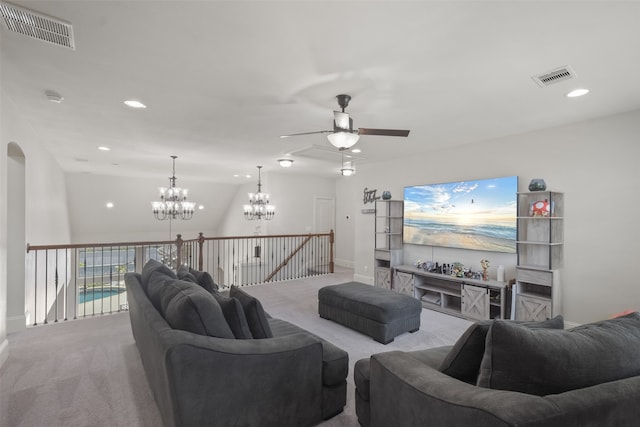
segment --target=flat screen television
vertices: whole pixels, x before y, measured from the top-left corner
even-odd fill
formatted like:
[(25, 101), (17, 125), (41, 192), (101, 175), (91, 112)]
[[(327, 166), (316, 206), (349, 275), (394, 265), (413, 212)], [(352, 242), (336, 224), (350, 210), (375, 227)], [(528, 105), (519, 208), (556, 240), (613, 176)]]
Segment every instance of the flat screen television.
[(517, 229), (516, 218), (517, 198), (517, 175), (498, 178), (412, 186), (404, 187), (404, 211), (403, 234), (404, 243), (422, 245), (511, 253), (516, 253), (516, 241)]

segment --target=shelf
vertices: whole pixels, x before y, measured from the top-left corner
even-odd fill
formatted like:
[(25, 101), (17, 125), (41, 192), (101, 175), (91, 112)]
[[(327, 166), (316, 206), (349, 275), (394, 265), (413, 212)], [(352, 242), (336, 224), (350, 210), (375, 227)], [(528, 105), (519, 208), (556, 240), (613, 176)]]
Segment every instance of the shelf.
[(562, 242), (556, 242), (552, 243), (548, 242), (530, 241), (516, 241), (517, 244), (534, 245), (553, 246), (557, 246), (565, 244)]
[(460, 297), (460, 290), (458, 289), (457, 291), (438, 286), (419, 284), (414, 284), (415, 289), (421, 289), (427, 291), (440, 293), (457, 297)]
[(517, 219), (528, 220), (534, 220), (538, 221), (547, 220), (563, 220), (564, 218), (565, 217), (557, 216), (518, 216)]
[[(404, 202), (399, 200), (375, 200), (374, 229), (374, 266), (389, 269), (397, 265), (402, 263), (403, 251), (403, 208)], [(393, 288), (391, 273), (388, 278), (381, 273), (380, 276), (375, 276), (374, 285)]]
[(550, 297), (543, 294), (528, 292), (520, 292), (517, 294), (521, 297), (529, 297), (541, 299), (546, 300), (551, 300), (551, 298)]

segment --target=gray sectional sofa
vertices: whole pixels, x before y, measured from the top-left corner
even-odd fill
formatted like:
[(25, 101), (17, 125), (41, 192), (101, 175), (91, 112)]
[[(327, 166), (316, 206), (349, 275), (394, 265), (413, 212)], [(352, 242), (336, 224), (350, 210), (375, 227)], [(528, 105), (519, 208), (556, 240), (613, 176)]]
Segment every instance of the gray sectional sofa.
[(438, 426), (547, 426), (569, 427), (640, 426), (640, 313), (635, 313), (566, 330), (562, 328), (562, 319), (558, 318), (539, 324), (524, 325), (502, 320), (480, 322), (471, 326), (454, 346), (410, 352), (396, 351), (376, 354), (356, 362), (354, 373), (356, 388), (356, 411), (362, 427), (383, 427), (429, 425)]
[(125, 278), (128, 295), (131, 326), (150, 387), (165, 425), (182, 427), (215, 425), (226, 426), (311, 426), (342, 412), (346, 401), (346, 377), (348, 373), (348, 353), (330, 343), (292, 324), (269, 316), (263, 309), (259, 301), (238, 288), (232, 288), (228, 296), (219, 293), (209, 274), (180, 269), (181, 278), (165, 266), (151, 260), (140, 273), (126, 273)]

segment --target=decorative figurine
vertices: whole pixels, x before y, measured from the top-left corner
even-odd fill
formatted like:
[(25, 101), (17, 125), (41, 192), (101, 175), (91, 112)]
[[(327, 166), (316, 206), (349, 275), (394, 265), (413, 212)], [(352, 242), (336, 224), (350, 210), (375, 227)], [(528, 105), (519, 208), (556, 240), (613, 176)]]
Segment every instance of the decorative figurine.
[(536, 201), (532, 203), (531, 208), (531, 212), (532, 216), (537, 217), (546, 217), (550, 216), (551, 212), (551, 206), (548, 200), (546, 199), (542, 201)]
[(537, 179), (532, 179), (528, 187), (529, 191), (542, 191), (546, 190), (546, 184), (544, 180), (539, 178)]
[(482, 269), (482, 279), (483, 281), (487, 281), (488, 279), (488, 270), (490, 261), (486, 259), (482, 259), (480, 262)]
[(383, 191), (382, 195), (382, 199), (385, 200), (390, 200), (391, 198), (392, 197), (390, 192), (388, 191)]

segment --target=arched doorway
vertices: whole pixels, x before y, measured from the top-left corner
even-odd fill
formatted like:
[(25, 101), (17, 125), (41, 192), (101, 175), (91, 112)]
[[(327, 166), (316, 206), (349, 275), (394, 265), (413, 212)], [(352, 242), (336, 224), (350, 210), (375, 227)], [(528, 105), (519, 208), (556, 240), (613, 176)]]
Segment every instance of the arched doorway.
[(25, 156), (18, 143), (10, 142), (7, 148), (7, 283), (7, 333), (15, 332), (26, 328), (27, 319), (25, 313), (25, 252), (26, 248), (25, 225), (26, 210), (25, 205)]

